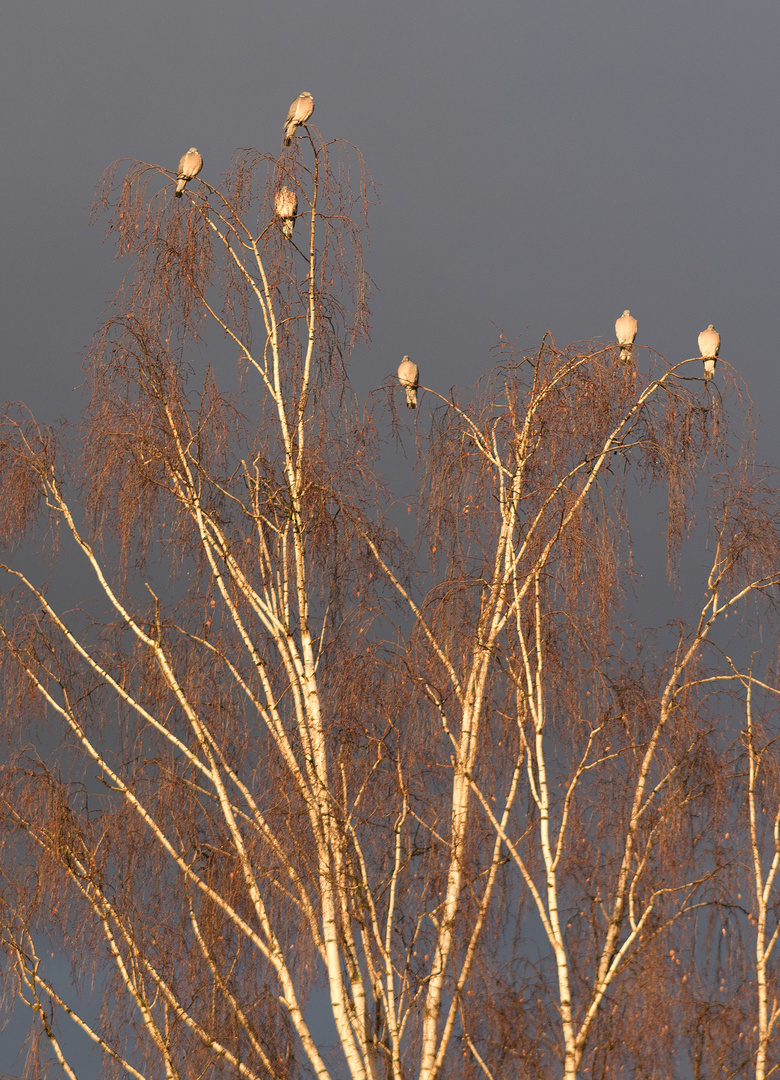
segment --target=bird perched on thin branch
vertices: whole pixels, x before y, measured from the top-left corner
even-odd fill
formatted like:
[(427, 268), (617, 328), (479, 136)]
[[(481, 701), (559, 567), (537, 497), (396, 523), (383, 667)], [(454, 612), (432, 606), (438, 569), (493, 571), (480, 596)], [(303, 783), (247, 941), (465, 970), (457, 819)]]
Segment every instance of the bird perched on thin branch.
[(707, 328), (698, 335), (698, 343), (701, 357), (704, 362), (703, 378), (708, 381), (713, 377), (720, 346), (720, 335), (714, 328), (713, 324), (709, 324)]
[(277, 191), (275, 198), (275, 212), (280, 219), (282, 231), (285, 237), (291, 239), (297, 213), (298, 202), (297, 195), (290, 189), (285, 186)]
[(615, 332), (618, 343), (621, 347), (620, 352), (620, 361), (624, 363), (630, 362), (632, 355), (632, 346), (637, 333), (637, 322), (635, 318), (630, 315), (630, 311), (627, 308), (619, 319), (615, 322)]
[(314, 111), (314, 102), (311, 92), (304, 91), (292, 102), (284, 124), (284, 145), (289, 146), (298, 126), (304, 126)]
[(419, 378), (419, 367), (411, 361), (408, 355), (404, 355), (398, 369), (398, 376), (401, 386), (405, 388), (407, 408), (411, 409), (415, 409), (417, 405), (417, 390)]
[(177, 183), (175, 193), (175, 197), (180, 198), (188, 181), (194, 179), (199, 173), (203, 166), (203, 159), (196, 147), (191, 147), (182, 157), (179, 163), (177, 177)]

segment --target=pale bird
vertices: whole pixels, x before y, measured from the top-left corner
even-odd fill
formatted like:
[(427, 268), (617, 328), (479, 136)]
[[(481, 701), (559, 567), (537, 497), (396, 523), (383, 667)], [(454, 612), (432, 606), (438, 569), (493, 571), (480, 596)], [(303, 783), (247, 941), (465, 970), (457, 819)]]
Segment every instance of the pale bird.
[(275, 211), (280, 220), (282, 229), (284, 236), (290, 239), (292, 236), (298, 204), (297, 195), (291, 190), (285, 186), (279, 189), (275, 197)]
[(177, 177), (177, 183), (175, 193), (175, 197), (180, 198), (188, 181), (194, 179), (199, 173), (203, 166), (203, 159), (196, 147), (191, 147), (182, 157), (179, 163)]
[(621, 347), (620, 352), (620, 361), (626, 363), (631, 360), (632, 352), (632, 345), (636, 337), (637, 331), (637, 322), (635, 318), (631, 316), (630, 312), (627, 308), (619, 319), (615, 322), (615, 332), (618, 343)]
[(713, 324), (709, 324), (707, 328), (700, 333), (698, 337), (698, 343), (701, 357), (704, 362), (703, 378), (708, 381), (713, 377), (720, 346), (720, 335), (714, 328)]
[(411, 409), (415, 409), (417, 405), (417, 389), (419, 378), (419, 367), (411, 361), (408, 355), (404, 355), (398, 369), (398, 376), (401, 386), (405, 388), (407, 408)]
[(311, 92), (304, 91), (292, 102), (284, 124), (284, 145), (289, 147), (297, 127), (306, 123), (314, 111), (314, 102)]

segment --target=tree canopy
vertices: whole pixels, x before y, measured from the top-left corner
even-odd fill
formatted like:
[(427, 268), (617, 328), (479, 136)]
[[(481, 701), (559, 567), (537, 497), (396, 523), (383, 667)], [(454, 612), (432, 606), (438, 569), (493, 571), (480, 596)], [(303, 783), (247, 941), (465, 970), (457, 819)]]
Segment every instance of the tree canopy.
[[(174, 198), (175, 173), (143, 162), (119, 162), (105, 174), (94, 203), (129, 270), (87, 359), (88, 398), (80, 426), (43, 426), (22, 406), (5, 406), (0, 442), (4, 587), (0, 622), (5, 760), (0, 776), (0, 936), (7, 996), (33, 1010), (26, 1066), (80, 1076), (73, 1038), (94, 1050), (104, 1076), (390, 1079), (476, 1077), (767, 1075), (776, 1067), (778, 888), (780, 859), (775, 614), (780, 574), (778, 503), (772, 479), (754, 465), (750, 394), (724, 355), (712, 382), (702, 378), (701, 358), (669, 363), (646, 347), (584, 341), (560, 349), (550, 334), (526, 357), (500, 335), (492, 367), (468, 389), (428, 386), (422, 357), (416, 412), (405, 413), (406, 389), (394, 375), (360, 404), (348, 381), (350, 353), (369, 333), (370, 280), (363, 260), (372, 182), (359, 150), (307, 127), (278, 156), (240, 150), (219, 188), (199, 174)], [(662, 627), (627, 613), (644, 595), (633, 559), (631, 529), (648, 497), (666, 513), (665, 561), (685, 600)], [(404, 541), (385, 460), (415, 439), (414, 544)], [(679, 573), (693, 549), (696, 581)]]

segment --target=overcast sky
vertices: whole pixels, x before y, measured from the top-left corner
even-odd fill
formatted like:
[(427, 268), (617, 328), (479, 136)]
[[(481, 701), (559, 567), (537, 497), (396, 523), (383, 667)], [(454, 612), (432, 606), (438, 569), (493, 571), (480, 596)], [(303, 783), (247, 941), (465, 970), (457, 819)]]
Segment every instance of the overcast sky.
[(393, 2), (212, 0), (11, 0), (5, 7), (0, 78), (4, 112), (2, 282), (4, 318), (3, 397), (28, 401), (43, 420), (79, 411), (79, 364), (115, 281), (112, 247), (102, 243), (103, 226), (89, 227), (87, 208), (102, 170), (118, 157), (134, 157), (174, 167), (184, 149), (197, 144), (206, 161), (203, 177), (217, 183), (237, 146), (276, 151), (288, 102), (303, 88), (314, 92), (316, 123), (326, 138), (341, 136), (359, 145), (379, 186), (381, 204), (373, 210), (368, 268), (379, 289), (373, 300), (373, 346), (356, 353), (353, 379), (361, 397), (393, 370), (404, 352), (420, 363), (423, 380), (440, 388), (470, 384), (484, 369), (497, 326), (531, 352), (546, 328), (561, 342), (611, 334), (616, 316), (627, 306), (639, 320), (638, 341), (660, 350), (670, 363), (695, 354), (697, 333), (712, 320), (723, 336), (722, 354), (746, 375), (773, 438), (762, 443), (766, 456), (776, 455), (775, 422), (779, 401), (774, 325), (778, 317), (778, 123), (780, 7), (775, 0), (722, 4), (707, 0), (569, 0)]
[(445, 392), (451, 384), (470, 385), (484, 370), (499, 327), (530, 353), (548, 328), (559, 342), (612, 335), (615, 318), (628, 306), (639, 321), (638, 343), (656, 348), (671, 364), (697, 353), (697, 333), (711, 321), (722, 334), (721, 354), (744, 373), (764, 418), (760, 453), (775, 464), (778, 457), (778, 281), (780, 277), (778, 112), (780, 17), (778, 0), (564, 0), (276, 0), (6, 0), (0, 46), (0, 100), (4, 116), (2, 150), (2, 398), (27, 401), (42, 421), (79, 414), (82, 357), (118, 277), (102, 226), (88, 226), (88, 207), (102, 170), (117, 157), (134, 157), (173, 168), (186, 147), (197, 145), (205, 159), (204, 178), (217, 185), (236, 147), (278, 152), (282, 122), (292, 97), (309, 88), (316, 99), (315, 122), (325, 138), (342, 137), (359, 146), (379, 187), (381, 204), (373, 208), (367, 268), (379, 289), (373, 299), (373, 345), (354, 354), (353, 382), (361, 399), (392, 372), (405, 352), (420, 364), (422, 381)]

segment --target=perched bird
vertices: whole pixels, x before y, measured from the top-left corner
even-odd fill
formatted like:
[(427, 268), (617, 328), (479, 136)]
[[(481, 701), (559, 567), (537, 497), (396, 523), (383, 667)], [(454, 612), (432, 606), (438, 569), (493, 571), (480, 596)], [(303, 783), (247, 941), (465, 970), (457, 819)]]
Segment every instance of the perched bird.
[(306, 123), (314, 111), (314, 102), (311, 92), (304, 91), (292, 102), (284, 124), (284, 145), (289, 147), (297, 127)]
[(406, 396), (407, 408), (411, 409), (415, 409), (417, 405), (417, 389), (419, 378), (419, 367), (411, 361), (408, 355), (404, 355), (398, 369), (398, 377), (402, 387), (406, 389)]
[(630, 311), (626, 309), (623, 314), (615, 323), (615, 332), (618, 343), (621, 347), (620, 354), (620, 361), (624, 363), (630, 362), (632, 354), (632, 345), (635, 339), (637, 332), (637, 322), (635, 318), (630, 315)]
[(720, 335), (714, 328), (713, 324), (709, 324), (707, 328), (700, 333), (698, 337), (698, 343), (701, 356), (704, 362), (704, 367), (703, 378), (708, 381), (713, 377), (720, 346)]
[(281, 222), (281, 226), (284, 236), (290, 239), (294, 228), (297, 211), (298, 203), (297, 195), (285, 186), (277, 191), (275, 198), (275, 211)]
[(180, 198), (188, 181), (194, 179), (199, 173), (203, 166), (203, 159), (196, 147), (191, 147), (181, 158), (178, 166), (177, 183), (175, 193), (175, 197)]

